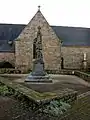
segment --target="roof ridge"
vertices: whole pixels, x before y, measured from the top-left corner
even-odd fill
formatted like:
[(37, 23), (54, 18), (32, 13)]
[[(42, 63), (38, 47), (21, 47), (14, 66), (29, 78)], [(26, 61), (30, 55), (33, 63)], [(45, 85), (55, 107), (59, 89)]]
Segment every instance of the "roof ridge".
[(0, 23), (0, 25), (27, 25), (25, 24), (20, 24), (8, 23)]
[(61, 26), (53, 25), (49, 25), (53, 27), (57, 27), (70, 28), (77, 28), (86, 29), (90, 29), (90, 28), (86, 27), (80, 27), (68, 26)]

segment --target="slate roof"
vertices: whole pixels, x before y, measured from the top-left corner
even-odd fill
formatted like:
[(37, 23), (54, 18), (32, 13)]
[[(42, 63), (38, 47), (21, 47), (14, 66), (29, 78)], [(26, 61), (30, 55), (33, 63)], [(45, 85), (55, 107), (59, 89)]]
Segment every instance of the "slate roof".
[(6, 40), (0, 40), (0, 52), (14, 52), (15, 51), (15, 47), (14, 42), (12, 45), (8, 44), (8, 41)]
[[(59, 38), (63, 41), (63, 46), (90, 46), (90, 28), (84, 28), (76, 27), (72, 27), (56, 26), (51, 26), (56, 33)], [(9, 39), (10, 40), (14, 41), (18, 36), (24, 28), (27, 25), (19, 24), (0, 24), (0, 52), (13, 52), (15, 51), (14, 47), (14, 43), (11, 45), (8, 44)]]
[(52, 26), (53, 29), (56, 33), (59, 38), (63, 41), (62, 45), (65, 46), (90, 46), (90, 28), (86, 28), (76, 27), (71, 27), (57, 26)]
[(17, 24), (0, 24), (0, 52), (14, 52), (15, 50), (14, 42), (13, 43), (12, 45), (9, 45), (8, 42), (10, 40), (14, 41), (18, 36), (21, 32), (22, 30), (26, 25), (23, 25), (19, 24), (21, 25)]

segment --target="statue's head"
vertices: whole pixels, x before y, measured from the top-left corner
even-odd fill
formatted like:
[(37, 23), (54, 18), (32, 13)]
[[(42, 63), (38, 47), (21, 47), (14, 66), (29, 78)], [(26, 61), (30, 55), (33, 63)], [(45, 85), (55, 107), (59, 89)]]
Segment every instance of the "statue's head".
[(41, 28), (39, 25), (38, 28), (39, 32)]
[(41, 34), (41, 30), (40, 32), (41, 28), (42, 27), (38, 26), (38, 30), (37, 35), (40, 35)]

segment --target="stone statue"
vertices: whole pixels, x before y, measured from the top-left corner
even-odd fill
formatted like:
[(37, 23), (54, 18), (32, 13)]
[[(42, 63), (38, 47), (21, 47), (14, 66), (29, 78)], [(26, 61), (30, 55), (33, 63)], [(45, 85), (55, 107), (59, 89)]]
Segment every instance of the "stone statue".
[(41, 27), (40, 26), (38, 27), (37, 38), (35, 38), (34, 42), (35, 40), (35, 55), (36, 53), (35, 59), (37, 60), (41, 60), (43, 58), (42, 51), (42, 41), (41, 30), (40, 32)]

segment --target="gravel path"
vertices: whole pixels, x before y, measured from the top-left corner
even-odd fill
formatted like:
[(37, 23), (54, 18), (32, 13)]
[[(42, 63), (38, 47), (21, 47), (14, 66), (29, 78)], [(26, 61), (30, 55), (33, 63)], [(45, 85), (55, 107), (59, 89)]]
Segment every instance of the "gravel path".
[[(16, 100), (12, 98), (8, 97), (4, 96), (6, 97), (0, 96), (0, 120), (23, 120), (22, 118), (24, 118), (24, 120), (26, 120), (28, 119), (25, 119), (26, 116), (28, 112), (26, 108), (25, 108), (23, 104)], [(28, 118), (31, 114), (32, 116), (32, 111), (30, 110), (29, 109), (29, 113)]]

